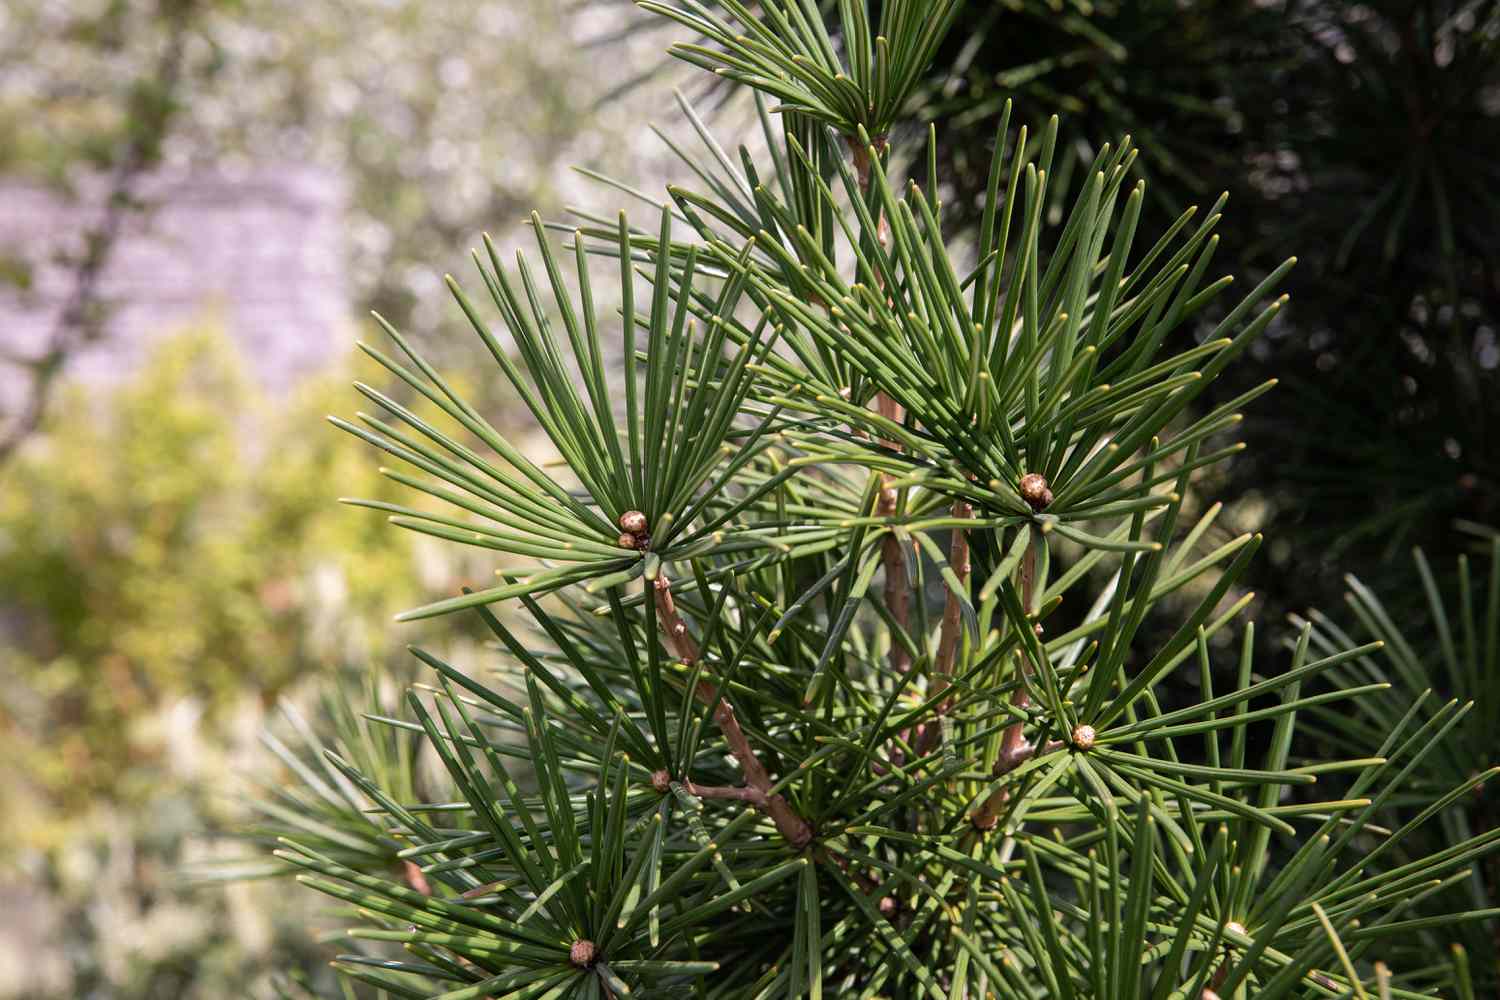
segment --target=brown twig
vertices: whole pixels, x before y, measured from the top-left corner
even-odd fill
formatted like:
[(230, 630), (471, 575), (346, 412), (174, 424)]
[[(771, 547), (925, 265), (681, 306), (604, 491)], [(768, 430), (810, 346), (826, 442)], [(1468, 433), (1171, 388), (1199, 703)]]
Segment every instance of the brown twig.
[[(998, 777), (1010, 772), (1035, 754), (1035, 748), (1025, 740), (1022, 722), (1018, 720), (1007, 726), (1002, 735), (1000, 748), (991, 772)], [(1023, 611), (1029, 615), (1032, 611), (1036, 555), (1040, 533), (1033, 531), (1023, 555), (1019, 572), (1020, 597)], [(1009, 797), (1009, 789), (1002, 787), (991, 793), (978, 811), (971, 816), (974, 827), (982, 831), (993, 830)], [(1024, 710), (1030, 703), (1026, 681), (1033, 671), (1026, 645), (1022, 644), (1019, 654), (1019, 682), (1012, 696), (1012, 706)]]
[[(947, 596), (940, 629), (939, 645), (931, 670), (933, 696), (944, 695), (950, 687), (962, 633), (962, 604), (960, 595), (950, 589)], [(936, 717), (918, 727), (917, 748), (919, 756), (927, 753), (937, 744), (941, 736), (940, 719), (950, 711), (954, 699), (950, 695), (937, 702), (934, 711)], [(950, 544), (950, 564), (962, 584), (966, 587), (971, 570), (967, 529), (954, 527)], [(972, 519), (972, 506), (963, 500), (956, 500), (950, 508), (954, 518)]]
[[(906, 631), (910, 618), (911, 585), (904, 546), (893, 528), (882, 540), (882, 560), (884, 568), (884, 583), (883, 594), (886, 606), (899, 628)], [(899, 502), (897, 489), (889, 485), (891, 477), (881, 472), (881, 486), (876, 511), (878, 517), (889, 519), (897, 515)], [(910, 670), (911, 657), (907, 646), (893, 637), (889, 657), (891, 667), (899, 672)], [(888, 402), (883, 394), (877, 402)]]
[[(893, 620), (903, 632), (909, 627), (911, 587), (906, 554), (901, 540), (893, 530), (882, 540), (882, 560), (884, 571), (883, 598)], [(872, 162), (871, 149), (852, 137), (847, 140), (861, 193), (868, 196), (872, 180)], [(879, 472), (880, 488), (875, 514), (889, 520), (897, 515), (899, 508), (899, 493), (891, 484), (893, 476)], [(878, 392), (875, 401), (877, 412), (886, 419), (898, 424), (905, 418), (902, 406), (884, 392)], [(911, 657), (906, 645), (893, 639), (889, 655), (890, 665), (899, 673), (910, 669)], [(889, 246), (889, 224), (885, 213), (877, 209), (876, 238), (882, 248)], [(878, 155), (888, 149), (888, 140), (884, 135), (873, 138), (874, 149)], [(899, 444), (882, 438), (882, 446), (899, 451)]]
[[(772, 792), (773, 782), (739, 723), (732, 705), (722, 694), (716, 698), (714, 686), (706, 680), (700, 680), (693, 694), (704, 704), (713, 706), (713, 717), (725, 739), (731, 754), (739, 764), (745, 777), (746, 789), (735, 796), (717, 793), (708, 797), (735, 797), (754, 804), (772, 820), (781, 834), (794, 849), (800, 850), (814, 839), (811, 827), (780, 794)], [(681, 662), (690, 665), (699, 661), (701, 653), (676, 607), (669, 579), (660, 574), (652, 586), (659, 623), (669, 648)]]
[[(945, 693), (950, 685), (962, 632), (962, 596), (951, 589), (947, 596), (941, 627), (939, 645), (933, 667), (935, 694)], [(960, 584), (967, 586), (971, 569), (967, 529), (954, 526), (950, 544), (949, 563)], [(954, 502), (950, 510), (956, 519), (971, 519), (973, 514), (972, 505), (961, 499)], [(936, 709), (939, 715), (946, 714), (952, 703), (951, 697), (939, 703)]]
[[(706, 786), (684, 779), (680, 784), (681, 788), (692, 796), (703, 799), (714, 799), (742, 801), (760, 808), (765, 806), (767, 795), (759, 789), (749, 786)], [(671, 777), (664, 769), (653, 774), (653, 785), (659, 792), (664, 793), (671, 787)]]

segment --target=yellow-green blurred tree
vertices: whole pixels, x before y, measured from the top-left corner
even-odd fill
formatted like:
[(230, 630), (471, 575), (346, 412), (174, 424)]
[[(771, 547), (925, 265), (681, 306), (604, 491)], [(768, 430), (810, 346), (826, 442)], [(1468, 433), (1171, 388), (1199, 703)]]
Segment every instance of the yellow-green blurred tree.
[[(142, 373), (92, 401), (79, 391), (54, 411), (43, 433), (0, 479), (0, 558), (13, 678), (0, 697), (0, 748), (31, 781), (30, 796), (61, 818), (92, 804), (146, 794), (154, 781), (153, 759), (162, 747), (142, 726), (155, 710), (177, 699), (194, 698), (210, 714), (249, 692), (267, 700), (313, 670), (380, 659), (386, 609), (421, 592), (420, 540), (336, 509), (331, 483), (382, 493), (386, 487), (376, 471), (315, 427), (338, 377), (308, 385), (289, 399), (270, 400), (249, 381), (225, 336), (201, 329), (170, 340)], [(27, 840), (45, 839), (46, 824), (27, 823)], [(19, 820), (11, 803), (0, 802), (0, 812)]]

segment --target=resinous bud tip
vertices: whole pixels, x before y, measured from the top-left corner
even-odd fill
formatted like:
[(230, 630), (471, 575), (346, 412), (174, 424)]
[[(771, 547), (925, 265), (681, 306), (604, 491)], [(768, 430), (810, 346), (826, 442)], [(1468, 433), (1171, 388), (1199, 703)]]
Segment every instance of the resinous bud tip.
[(1036, 512), (1040, 512), (1050, 505), (1053, 500), (1053, 494), (1045, 477), (1038, 473), (1028, 473), (1022, 477), (1019, 483), (1019, 492), (1022, 499)]
[(578, 939), (572, 943), (569, 953), (569, 961), (577, 968), (588, 968), (594, 965), (597, 955), (597, 947), (593, 942), (587, 939)]

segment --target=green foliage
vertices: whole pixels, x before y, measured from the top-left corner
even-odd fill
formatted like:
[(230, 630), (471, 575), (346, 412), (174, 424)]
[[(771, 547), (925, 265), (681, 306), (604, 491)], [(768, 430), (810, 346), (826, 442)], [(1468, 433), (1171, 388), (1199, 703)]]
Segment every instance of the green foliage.
[[(386, 715), (376, 684), (368, 681), (361, 697), (341, 686), (321, 699), (316, 717), (310, 721), (290, 701), (279, 706), (286, 740), (271, 727), (262, 733), (262, 741), (282, 766), (281, 782), (261, 779), (252, 805), (258, 824), (243, 831), (246, 836), (274, 848), (278, 837), (293, 836), (347, 866), (364, 872), (415, 877), (404, 865), (399, 842), (390, 837), (372, 815), (384, 800), (413, 801), (424, 789), (417, 762), (421, 741), (402, 730), (372, 721)], [(282, 868), (272, 865), (232, 872), (236, 876), (276, 874)], [(357, 784), (344, 773), (357, 772)], [(372, 786), (379, 791), (367, 792), (361, 789)]]
[[(1143, 148), (1140, 168), (1156, 193), (1143, 218), (1169, 218), (1183, 200), (1228, 189), (1234, 208), (1224, 233), (1252, 274), (1271, 270), (1292, 241), (1303, 263), (1286, 281), (1298, 307), (1289, 326), (1257, 347), (1258, 358), (1288, 384), (1280, 405), (1250, 412), (1246, 427), (1249, 456), (1229, 470), (1228, 490), (1259, 492), (1280, 525), (1280, 545), (1256, 576), (1283, 609), (1333, 600), (1348, 568), (1390, 593), (1408, 573), (1400, 552), (1417, 543), (1434, 556), (1458, 553), (1450, 526), (1456, 518), (1493, 524), (1500, 513), (1495, 437), (1500, 389), (1494, 233), (1500, 226), (1500, 201), (1494, 197), (1500, 123), (1500, 4), (1467, 0), (1339, 2), (1335, 0), (1104, 1), (1060, 10), (1044, 2), (970, 3), (918, 92), (913, 113), (949, 124), (940, 155), (955, 214), (974, 228), (983, 199), (989, 118), (1013, 97), (1022, 121), (1039, 124), (1058, 111), (1072, 124), (1059, 141), (1058, 192), (1078, 189), (1100, 138), (1129, 132)], [(1206, 392), (1214, 402), (1234, 397), (1250, 385), (1232, 373)]]
[[(674, 200), (726, 266), (732, 266), (724, 239), (753, 241), (766, 260), (751, 255), (746, 270), (759, 303), (785, 325), (782, 337), (796, 360), (768, 361), (761, 392), (773, 403), (821, 416), (833, 413), (861, 431), (899, 443), (911, 457), (891, 459), (906, 476), (947, 474), (943, 492), (1026, 518), (1035, 513), (1016, 491), (1027, 471), (1045, 475), (1054, 493), (1042, 523), (1061, 527), (1140, 497), (1141, 483), (1128, 483), (1146, 465), (1175, 462), (1181, 452), (1237, 420), (1232, 411), (1255, 396), (1254, 392), (1181, 429), (1167, 447), (1135, 451), (1171, 422), (1276, 317), (1281, 301), (1256, 309), (1293, 264), (1286, 262), (1234, 307), (1200, 345), (1171, 357), (1160, 352), (1173, 330), (1210, 305), (1232, 280), (1206, 281), (1220, 205), (1189, 231), (1196, 210), (1188, 210), (1127, 270), (1145, 188), (1139, 183), (1122, 199), (1123, 182), (1135, 153), (1128, 143), (1102, 149), (1090, 172), (1092, 178), (1050, 251), (1040, 236), (1056, 138), (1056, 122), (1033, 145), (1023, 130), (991, 170), (990, 202), (977, 252), (981, 265), (963, 275), (944, 246), (938, 203), (913, 182), (898, 196), (871, 147), (865, 154), (873, 166), (865, 182), (825, 149), (855, 210), (842, 233), (859, 268), (851, 280), (840, 273), (831, 232), (820, 243), (811, 237), (813, 221), (836, 212), (837, 197), (821, 179), (811, 209), (778, 200), (772, 190), (790, 191), (815, 168), (794, 137), (787, 137), (793, 159), (777, 172), (775, 188), (730, 170), (724, 188), (754, 191), (756, 213), (705, 221), (690, 211), (706, 197), (674, 188)], [(920, 430), (904, 428), (861, 407), (879, 392), (896, 401)], [(891, 220), (879, 240), (861, 243), (849, 222), (873, 232), (876, 219)], [(869, 463), (865, 449), (852, 449), (848, 458)]]
[[(872, 18), (865, 3), (842, 0), (838, 5), (838, 46), (815, 0), (776, 0), (760, 5), (759, 17), (738, 0), (709, 4), (688, 0), (679, 4), (644, 1), (642, 8), (671, 17), (719, 45), (718, 49), (686, 43), (673, 46), (673, 54), (783, 101), (777, 111), (799, 113), (828, 124), (852, 138), (860, 129), (882, 138), (897, 119), (963, 6), (960, 0), (891, 0), (881, 5), (879, 19)], [(720, 6), (730, 16), (722, 18), (715, 8)]]
[[(421, 489), (492, 522), (494, 527), (476, 532), (471, 524), (378, 501), (351, 501), (395, 513), (395, 524), (442, 538), (506, 552), (567, 562), (563, 569), (515, 570), (522, 580), (408, 613), (413, 619), (589, 580), (594, 590), (633, 579), (660, 561), (763, 545), (755, 531), (728, 533), (716, 530), (729, 516), (715, 512), (703, 526), (693, 522), (709, 508), (699, 495), (710, 477), (717, 474), (716, 491), (759, 453), (756, 434), (740, 442), (736, 458), (720, 473), (727, 437), (750, 385), (749, 359), (765, 351), (749, 333), (727, 365), (722, 351), (741, 289), (731, 281), (705, 317), (709, 335), (699, 344), (688, 322), (696, 253), (690, 249), (673, 308), (668, 297), (668, 256), (660, 257), (646, 329), (644, 392), (638, 396), (633, 326), (628, 326), (625, 344), (626, 418), (617, 428), (601, 351), (584, 247), (577, 245), (577, 275), (582, 298), (581, 326), (539, 220), (534, 219), (551, 287), (575, 358), (584, 366), (585, 394), (574, 389), (524, 258), (518, 258), (527, 305), (523, 305), (488, 241), (491, 271), (475, 259), (493, 299), (520, 348), (527, 373), (524, 377), (456, 283), (449, 282), (463, 309), (506, 376), (583, 487), (583, 496), (566, 490), (503, 437), (388, 325), (384, 328), (421, 374), (370, 347), (365, 351), (517, 469), (520, 478), (504, 472), (389, 397), (360, 384), (360, 392), (431, 442), (424, 444), (372, 416), (360, 417), (375, 434), (335, 418), (335, 424), (471, 496), (426, 486), (398, 472), (386, 473), (394, 481)], [(641, 512), (652, 526), (648, 552), (629, 536), (623, 548), (621, 520), (628, 511)], [(617, 251), (628, 276), (634, 251), (622, 220)], [(634, 317), (634, 300), (627, 285), (623, 311)], [(663, 242), (670, 235), (670, 218), (663, 217)]]
[[(653, 7), (709, 32), (725, 50), (685, 49), (786, 104), (780, 129), (760, 102), (769, 158), (730, 157), (690, 113), (704, 150), (680, 152), (703, 188), (672, 188), (652, 230), (588, 215), (570, 234), (576, 277), (564, 279), (545, 227), (534, 220), (565, 343), (524, 260), (511, 280), (491, 246), (478, 268), (521, 358), (518, 365), (455, 282), (455, 298), (552, 443), (555, 475), (496, 431), (389, 326), (408, 364), (368, 351), (458, 429), (451, 433), (387, 394), (360, 389), (408, 429), (371, 417), (338, 424), (416, 470), (389, 477), (450, 507), (432, 516), (372, 501), (408, 529), (544, 561), (407, 615), (472, 610), (499, 641), (494, 676), (483, 679), (427, 649), (413, 650), (435, 681), (408, 694), (407, 717), (370, 720), (422, 738), (455, 791), (443, 802), (393, 787), (340, 753), (324, 759), (375, 805), (368, 813), (422, 879), (371, 870), (366, 834), (350, 860), (320, 828), (291, 829), (278, 855), (310, 886), (346, 904), (354, 938), (404, 947), (339, 960), (349, 979), (400, 997), (979, 997), (1416, 997), (1474, 990), (1465, 958), (1413, 961), (1402, 941), (1437, 928), (1491, 925), (1500, 909), (1440, 906), (1500, 845), (1500, 829), (1438, 834), (1474, 780), (1439, 781), (1436, 800), (1393, 828), (1390, 810), (1426, 792), (1422, 778), (1466, 713), (1456, 704), (1383, 717), (1376, 746), (1295, 762), (1299, 718), (1389, 703), (1389, 683), (1350, 672), (1381, 650), (1303, 627), (1284, 661), (1259, 661), (1243, 580), (1261, 537), (1210, 541), (1219, 506), (1195, 509), (1194, 480), (1233, 454), (1237, 409), (1265, 387), (1202, 412), (1194, 403), (1276, 318), (1289, 261), (1260, 282), (1194, 347), (1172, 341), (1231, 281), (1210, 279), (1219, 204), (1195, 227), (1188, 211), (1137, 244), (1145, 188), (1126, 186), (1131, 144), (1102, 147), (1064, 213), (1050, 215), (1057, 127), (1011, 135), (1003, 114), (982, 205), (977, 254), (945, 232), (934, 143), (925, 186), (897, 180), (882, 132), (907, 91), (864, 63), (912, 74), (940, 44), (955, 7), (921, 20), (912, 4), (883, 5), (878, 38), (864, 4), (839, 5), (852, 71), (843, 75), (812, 4), (726, 5), (728, 20), (689, 2)], [(605, 349), (590, 275), (595, 265), (620, 275), (619, 351)], [(522, 630), (493, 609), (513, 600), (532, 621)]]
[[(1392, 684), (1386, 697), (1359, 700), (1354, 712), (1320, 713), (1319, 731), (1342, 745), (1376, 749), (1407, 715), (1430, 726), (1441, 719), (1447, 737), (1414, 771), (1402, 794), (1385, 804), (1394, 820), (1403, 824), (1429, 814), (1438, 821), (1397, 854), (1404, 861), (1468, 839), (1476, 831), (1496, 830), (1498, 809), (1494, 737), (1500, 718), (1500, 537), (1491, 534), (1486, 553), (1489, 571), (1473, 571), (1469, 557), (1460, 555), (1453, 586), (1442, 585), (1420, 548), (1412, 553), (1426, 613), (1395, 616), (1379, 596), (1357, 578), (1350, 575), (1345, 599), (1354, 621), (1353, 634), (1383, 642), (1379, 651), (1344, 663), (1323, 678), (1329, 686), (1344, 687), (1376, 681)], [(1491, 857), (1455, 890), (1459, 903), (1477, 909), (1490, 908), (1500, 887), (1500, 868)], [(1461, 940), (1484, 984), (1500, 983), (1492, 927), (1467, 928)], [(1352, 641), (1349, 632), (1318, 611), (1309, 612), (1314, 647), (1325, 650), (1347, 647)], [(1442, 939), (1427, 932), (1404, 944), (1412, 963), (1442, 946)], [(1455, 896), (1440, 901), (1454, 906)]]
[[(1226, 471), (1231, 495), (1253, 491), (1281, 524), (1274, 552), (1252, 575), (1281, 611), (1334, 599), (1346, 568), (1392, 590), (1406, 573), (1400, 551), (1416, 543), (1435, 555), (1452, 547), (1454, 519), (1493, 523), (1500, 514), (1495, 436), (1500, 374), (1493, 232), (1500, 228), (1500, 201), (1493, 197), (1500, 119), (1499, 5), (1469, 0), (1417, 4), (1402, 0), (1152, 0), (1072, 2), (1010, 0), (967, 4), (908, 98), (893, 141), (909, 151), (922, 123), (943, 123), (936, 154), (951, 230), (977, 235), (985, 206), (996, 114), (1013, 101), (1016, 120), (1038, 131), (1062, 114), (1047, 212), (1056, 219), (1086, 183), (1101, 140), (1129, 134), (1141, 151), (1133, 169), (1150, 182), (1141, 220), (1148, 230), (1174, 218), (1184, 203), (1228, 191), (1235, 208), (1219, 228), (1247, 273), (1259, 276), (1276, 268), (1289, 241), (1303, 263), (1283, 281), (1297, 303), (1294, 319), (1256, 346), (1257, 364), (1206, 387), (1207, 402), (1228, 402), (1272, 370), (1288, 385), (1280, 405), (1250, 411), (1244, 434), (1252, 451)], [(844, 39), (834, 3), (819, 3), (836, 49)]]

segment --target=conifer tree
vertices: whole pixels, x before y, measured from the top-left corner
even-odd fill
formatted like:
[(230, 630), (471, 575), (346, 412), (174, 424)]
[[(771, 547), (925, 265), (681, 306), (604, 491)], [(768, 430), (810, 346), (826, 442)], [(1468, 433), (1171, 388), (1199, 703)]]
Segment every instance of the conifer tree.
[[(452, 780), (448, 799), (418, 800), (408, 776), (387, 788), (380, 753), (285, 754), (303, 781), (321, 789), (277, 851), (306, 884), (350, 905), (351, 935), (368, 946), (336, 963), (349, 978), (395, 997), (504, 998), (705, 997), (1190, 998), (1474, 996), (1464, 951), (1399, 965), (1434, 928), (1494, 919), (1458, 890), (1500, 841), (1500, 829), (1433, 837), (1445, 806), (1491, 778), (1483, 762), (1394, 824), (1410, 780), (1469, 711), (1463, 704), (1390, 706), (1390, 684), (1369, 664), (1381, 646), (1305, 623), (1282, 662), (1258, 663), (1241, 577), (1261, 537), (1220, 538), (1196, 480), (1235, 454), (1238, 416), (1271, 382), (1217, 407), (1198, 406), (1202, 393), (1278, 317), (1289, 260), (1240, 296), (1213, 268), (1222, 201), (1145, 233), (1129, 138), (1102, 145), (1066, 212), (1050, 216), (1058, 124), (1013, 130), (1003, 107), (975, 245), (946, 237), (935, 147), (894, 151), (888, 136), (958, 15), (961, 0), (839, 0), (830, 29), (814, 0), (641, 2), (702, 36), (674, 54), (754, 90), (767, 154), (730, 153), (684, 103), (702, 148), (678, 150), (688, 171), (646, 218), (583, 215), (573, 227), (534, 221), (536, 252), (507, 263), (488, 238), (474, 258), (479, 281), (449, 289), (552, 448), (541, 462), (498, 429), (387, 323), (389, 346), (364, 349), (409, 391), (399, 398), (359, 384), (374, 411), (334, 423), (387, 454), (412, 502), (360, 501), (405, 529), (496, 552), (496, 581), (399, 616), (477, 615), (497, 640), (491, 663), (458, 665), (416, 648), (432, 679), (409, 693), (404, 711), (366, 720), (423, 742)], [(1379, 719), (1377, 743), (1353, 756), (1293, 757), (1299, 717)], [(1172, 333), (1202, 327), (1190, 348)]]

